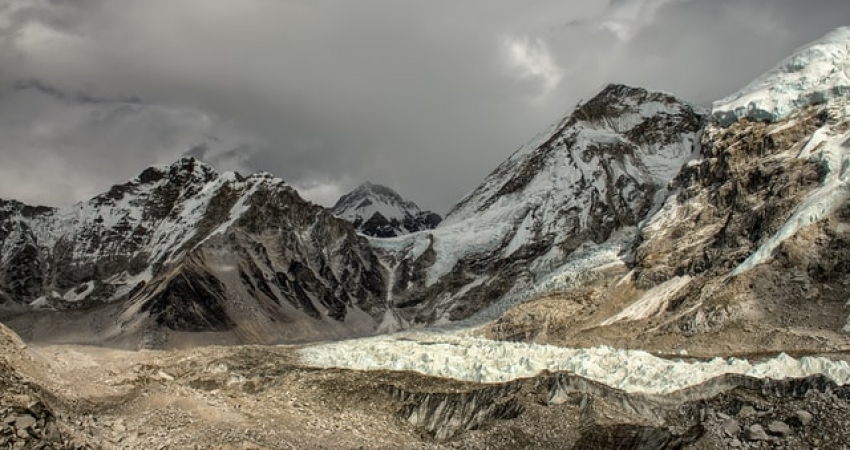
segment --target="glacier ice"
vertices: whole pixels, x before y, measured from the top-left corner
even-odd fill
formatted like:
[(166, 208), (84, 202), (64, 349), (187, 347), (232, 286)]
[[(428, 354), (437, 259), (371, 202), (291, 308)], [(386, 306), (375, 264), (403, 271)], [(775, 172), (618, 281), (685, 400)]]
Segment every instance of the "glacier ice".
[(822, 374), (841, 385), (850, 383), (850, 365), (845, 361), (837, 361), (822, 357), (804, 357), (796, 359), (784, 354), (759, 363), (743, 359), (718, 357), (707, 361), (690, 362), (661, 358), (644, 351), (616, 349), (606, 346), (576, 349), (534, 344), (497, 341), (432, 331), (402, 333), (309, 346), (300, 350), (301, 362), (311, 366), (344, 368), (358, 370), (380, 370), (411, 371), (427, 375), (481, 383), (502, 382), (536, 375), (543, 371), (566, 371), (632, 393), (666, 394), (696, 385), (723, 374), (741, 374), (753, 377), (778, 379)]
[(777, 66), (736, 93), (713, 103), (712, 114), (714, 118), (721, 126), (726, 126), (744, 117), (760, 121), (777, 121), (796, 111), (809, 105), (827, 103), (837, 98), (845, 98), (850, 96), (850, 27), (842, 27), (803, 47)]

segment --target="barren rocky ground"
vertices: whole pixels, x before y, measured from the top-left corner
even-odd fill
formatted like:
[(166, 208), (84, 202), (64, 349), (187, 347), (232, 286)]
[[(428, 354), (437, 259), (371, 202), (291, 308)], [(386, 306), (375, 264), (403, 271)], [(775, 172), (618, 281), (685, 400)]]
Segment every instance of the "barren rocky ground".
[(27, 345), (3, 327), (0, 379), (0, 448), (81, 449), (411, 449), (630, 448), (839, 448), (850, 444), (848, 418), (850, 391), (818, 377), (781, 383), (730, 377), (670, 396), (631, 395), (567, 374), (547, 374), (500, 384), (465, 383), (404, 372), (368, 372), (304, 367), (298, 360), (297, 346), (198, 347), (190, 350), (132, 351), (72, 345)]

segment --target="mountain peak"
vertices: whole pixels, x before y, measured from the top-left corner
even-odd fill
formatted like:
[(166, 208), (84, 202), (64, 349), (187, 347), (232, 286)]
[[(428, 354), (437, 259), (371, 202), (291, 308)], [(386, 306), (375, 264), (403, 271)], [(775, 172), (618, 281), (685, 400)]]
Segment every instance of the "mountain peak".
[(712, 116), (723, 127), (745, 117), (755, 120), (773, 122), (783, 118), (796, 111), (811, 105), (829, 103), (838, 98), (850, 98), (850, 27), (842, 27), (799, 49), (771, 70), (755, 80), (738, 92), (713, 103)]
[[(347, 212), (351, 212), (355, 210), (365, 208), (372, 204), (381, 203), (404, 211), (417, 212), (421, 209), (414, 203), (401, 197), (397, 192), (386, 186), (366, 181), (349, 193), (342, 196), (332, 208), (333, 213), (341, 217), (346, 216)], [(395, 216), (394, 211), (384, 216)], [(389, 211), (381, 211), (385, 214)]]
[[(609, 177), (619, 173), (634, 184), (634, 191), (647, 192), (654, 189), (663, 189), (685, 161), (690, 158), (701, 122), (701, 114), (688, 103), (670, 94), (619, 84), (609, 84), (587, 101), (578, 105), (573, 112), (522, 147), (490, 174), (483, 184), (453, 207), (446, 218), (447, 224), (454, 224), (494, 207), (523, 214), (527, 197), (548, 205), (568, 203), (591, 192), (591, 186), (600, 188), (595, 192), (602, 198), (609, 198), (609, 192), (620, 192), (624, 187), (611, 185), (604, 188)], [(646, 212), (652, 199), (643, 198), (640, 203), (633, 200), (619, 203), (632, 203), (634, 208), (627, 214), (629, 223)], [(589, 211), (583, 211), (580, 222), (586, 224)], [(557, 193), (558, 201), (553, 203), (549, 193)]]
[(354, 224), (362, 233), (377, 237), (391, 237), (432, 228), (436, 226), (442, 219), (431, 211), (423, 211), (413, 202), (405, 199), (394, 190), (386, 186), (366, 181), (348, 194), (343, 195), (331, 209), (333, 214)]

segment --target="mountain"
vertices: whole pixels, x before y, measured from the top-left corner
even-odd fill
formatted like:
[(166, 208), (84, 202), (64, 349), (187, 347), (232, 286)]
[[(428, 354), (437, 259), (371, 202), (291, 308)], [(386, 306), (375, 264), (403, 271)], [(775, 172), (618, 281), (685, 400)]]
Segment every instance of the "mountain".
[[(234, 173), (220, 174), (191, 157), (167, 167), (155, 167), (93, 199), (65, 209), (36, 208), (9, 201), (2, 203), (0, 225), (4, 259), (0, 265), (4, 320), (27, 339), (37, 336), (148, 346), (175, 345), (198, 336), (186, 332), (205, 332), (224, 342), (271, 342), (344, 336), (464, 319), (511, 293), (519, 292), (570, 261), (583, 260), (588, 248), (622, 241), (624, 235), (636, 236), (636, 225), (659, 206), (667, 191), (667, 183), (695, 151), (701, 116), (692, 107), (670, 95), (612, 84), (555, 126), (547, 135), (513, 155), (453, 210), (446, 221), (435, 229), (383, 239), (370, 239), (358, 234), (355, 226), (325, 210), (302, 200), (288, 184), (265, 173), (244, 177)], [(341, 199), (333, 212), (348, 219), (369, 218), (357, 226), (375, 222), (376, 212), (397, 220), (399, 210), (407, 220), (424, 214), (389, 189), (367, 184)], [(402, 219), (400, 228), (377, 228), (375, 235), (414, 231)], [(59, 317), (54, 311), (74, 310), (80, 322)]]
[(442, 219), (439, 215), (430, 211), (423, 211), (414, 203), (403, 198), (391, 188), (366, 182), (347, 194), (341, 197), (331, 209), (333, 214), (350, 222), (362, 233), (374, 237), (393, 237), (434, 228), (439, 224)]
[(284, 181), (267, 174), (220, 174), (190, 157), (166, 167), (155, 167), (93, 199), (68, 208), (33, 207), (9, 200), (0, 202), (0, 318), (24, 337), (130, 346), (171, 346), (194, 342), (259, 343), (333, 338), (445, 323), (481, 324), (492, 320), (481, 332), (495, 339), (523, 340), (579, 347), (603, 343), (626, 348), (681, 349), (712, 356), (734, 347), (750, 352), (850, 348), (846, 279), (850, 272), (850, 188), (846, 168), (850, 166), (850, 85), (847, 81), (849, 31), (843, 28), (803, 48), (752, 84), (703, 111), (670, 94), (617, 84), (609, 85), (505, 160), (475, 189), (456, 204), (436, 228), (416, 231), (404, 221), (422, 212), (389, 189), (368, 183), (342, 198), (332, 211), (304, 201)]
[(517, 339), (572, 346), (607, 344), (616, 347), (652, 349), (663, 352), (680, 348), (699, 355), (829, 351), (850, 347), (850, 320), (847, 309), (850, 244), (850, 187), (845, 169), (850, 166), (850, 87), (846, 72), (850, 62), (850, 29), (844, 28), (806, 46), (741, 91), (715, 103), (709, 119), (700, 134), (698, 152), (674, 178), (662, 207), (639, 226), (638, 237), (626, 247), (631, 256), (625, 270), (595, 277), (566, 289), (557, 283), (538, 289), (527, 303), (514, 308), (489, 327), (490, 335), (502, 339)]
[(514, 296), (543, 281), (551, 272), (578, 262), (588, 263), (587, 253), (602, 246), (622, 266), (616, 247), (637, 237), (637, 225), (660, 206), (667, 194), (667, 184), (685, 163), (697, 154), (702, 115), (689, 104), (670, 95), (621, 85), (610, 85), (496, 168), (479, 187), (458, 203), (436, 229), (372, 244), (388, 253), (395, 317), (385, 320), (394, 326), (461, 320), (504, 298)]
[(278, 178), (262, 173), (244, 177), (232, 172), (221, 174), (193, 158), (184, 158), (169, 166), (148, 168), (138, 177), (86, 202), (66, 208), (31, 207), (14, 201), (0, 202), (0, 241), (3, 255), (0, 265), (0, 308), (9, 324), (27, 338), (40, 337), (78, 342), (104, 342), (115, 345), (144, 346), (178, 345), (188, 332), (210, 332), (223, 342), (270, 342), (367, 332), (374, 328), (371, 317), (381, 317), (385, 286), (381, 266), (364, 237), (359, 236), (350, 225), (320, 207), (302, 200), (294, 189)]

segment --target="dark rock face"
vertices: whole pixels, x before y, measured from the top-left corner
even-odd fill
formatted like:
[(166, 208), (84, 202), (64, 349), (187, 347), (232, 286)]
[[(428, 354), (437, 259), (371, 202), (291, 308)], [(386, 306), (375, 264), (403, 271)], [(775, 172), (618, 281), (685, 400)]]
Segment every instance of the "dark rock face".
[(189, 273), (183, 273), (168, 281), (164, 289), (143, 304), (142, 311), (150, 313), (157, 323), (175, 331), (224, 331), (234, 328), (235, 324), (226, 312), (226, 304), (225, 289), (221, 282), (210, 274)]
[(442, 219), (438, 214), (428, 211), (419, 211), (412, 215), (407, 213), (400, 221), (398, 218), (387, 218), (379, 212), (375, 212), (372, 216), (365, 220), (358, 217), (351, 223), (362, 233), (374, 237), (385, 238), (396, 237), (407, 232), (414, 232), (432, 229), (437, 227)]
[(456, 394), (438, 393), (412, 393), (396, 388), (389, 388), (393, 399), (404, 404), (400, 415), (409, 423), (428, 432), (437, 440), (444, 440), (462, 432), (476, 429), (491, 421), (512, 419), (522, 414), (523, 408), (516, 397), (523, 383), (510, 383), (504, 385)]

